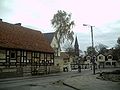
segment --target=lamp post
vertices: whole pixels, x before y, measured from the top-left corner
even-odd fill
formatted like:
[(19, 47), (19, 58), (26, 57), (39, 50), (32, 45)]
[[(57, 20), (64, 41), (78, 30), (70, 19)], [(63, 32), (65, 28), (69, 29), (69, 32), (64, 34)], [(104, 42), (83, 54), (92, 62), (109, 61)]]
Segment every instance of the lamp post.
[(95, 65), (94, 52), (94, 46), (93, 33), (93, 27), (95, 27), (90, 25), (84, 24), (83, 25), (83, 26), (87, 26), (90, 27), (91, 31), (91, 35), (92, 43), (92, 58), (91, 56), (92, 59), (93, 69), (93, 73), (95, 76)]
[(79, 57), (78, 60), (78, 72), (81, 72), (81, 68), (80, 61), (81, 57)]

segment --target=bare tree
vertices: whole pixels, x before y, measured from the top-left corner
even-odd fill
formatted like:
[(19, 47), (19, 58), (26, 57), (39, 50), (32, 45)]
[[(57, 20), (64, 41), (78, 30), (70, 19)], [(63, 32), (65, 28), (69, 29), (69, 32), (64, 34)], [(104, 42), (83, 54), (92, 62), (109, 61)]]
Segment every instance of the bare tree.
[(98, 44), (100, 45), (96, 45), (95, 48), (98, 53), (105, 53), (108, 47), (109, 46), (107, 46), (103, 44)]
[(118, 37), (117, 43), (120, 45), (120, 37)]
[(75, 52), (74, 48), (70, 42), (66, 42), (68, 43), (65, 43), (63, 47), (62, 47), (69, 56), (70, 57), (71, 56), (75, 56)]
[(87, 53), (88, 55), (92, 55), (93, 54), (91, 53), (96, 54), (96, 52), (95, 48), (92, 48), (92, 46), (88, 46), (90, 47), (87, 47)]
[(118, 44), (116, 45), (114, 50), (113, 51), (113, 55), (116, 60), (120, 59), (120, 36), (117, 41)]

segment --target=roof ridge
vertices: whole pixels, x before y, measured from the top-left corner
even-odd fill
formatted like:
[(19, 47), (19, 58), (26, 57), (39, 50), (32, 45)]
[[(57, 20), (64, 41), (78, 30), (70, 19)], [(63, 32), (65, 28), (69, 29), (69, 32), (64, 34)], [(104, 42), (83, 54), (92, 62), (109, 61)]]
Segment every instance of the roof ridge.
[(20, 25), (18, 25), (15, 23), (16, 24), (5, 22), (2, 21), (1, 23), (3, 23), (11, 25), (14, 27), (19, 27), (28, 29), (34, 31), (43, 33), (39, 30), (35, 29), (33, 29)]

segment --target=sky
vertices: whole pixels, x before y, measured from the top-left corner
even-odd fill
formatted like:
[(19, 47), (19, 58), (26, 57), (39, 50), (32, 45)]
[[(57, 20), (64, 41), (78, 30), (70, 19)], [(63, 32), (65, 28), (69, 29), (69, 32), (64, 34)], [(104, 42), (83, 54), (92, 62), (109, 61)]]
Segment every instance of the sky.
[(75, 24), (74, 28), (72, 29), (75, 33), (75, 37), (76, 35), (78, 37), (79, 47), (81, 50), (85, 51), (88, 46), (91, 46), (91, 36), (90, 27), (86, 27), (82, 25), (85, 24), (86, 24), (94, 26), (93, 28), (94, 36), (94, 44), (97, 45), (100, 43), (101, 43), (110, 47), (110, 48), (115, 46), (117, 44), (117, 40), (119, 36), (120, 38), (120, 10), (119, 12), (120, 4), (120, 0), (0, 0), (0, 18), (4, 20), (3, 21), (11, 23), (22, 23), (22, 26), (28, 27), (34, 29), (39, 30), (44, 33), (46, 32), (50, 32), (54, 31), (54, 28), (52, 27), (51, 20), (52, 19), (54, 14), (56, 14), (58, 10), (63, 10), (67, 12), (72, 14), (72, 20), (74, 20)]

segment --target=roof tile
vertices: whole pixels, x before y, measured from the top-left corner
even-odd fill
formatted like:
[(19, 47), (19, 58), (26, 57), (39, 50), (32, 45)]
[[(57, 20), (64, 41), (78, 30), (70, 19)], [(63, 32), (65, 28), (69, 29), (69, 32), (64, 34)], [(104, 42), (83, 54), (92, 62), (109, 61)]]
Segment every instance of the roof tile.
[(39, 31), (34, 30), (32, 29), (26, 28), (22, 26), (12, 24), (4, 22), (0, 22), (0, 47), (9, 48), (21, 49), (28, 50), (36, 51), (45, 52), (53, 52), (51, 53), (55, 52), (53, 50), (50, 46), (48, 42), (41, 32)]

